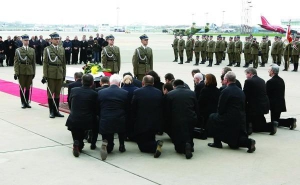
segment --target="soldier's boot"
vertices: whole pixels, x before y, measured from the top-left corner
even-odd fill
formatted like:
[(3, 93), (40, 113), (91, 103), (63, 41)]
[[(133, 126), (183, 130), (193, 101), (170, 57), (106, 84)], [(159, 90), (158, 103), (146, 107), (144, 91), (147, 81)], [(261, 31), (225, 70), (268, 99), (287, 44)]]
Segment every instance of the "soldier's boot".
[(283, 71), (287, 71), (288, 70), (288, 66), (286, 61), (284, 64), (284, 68)]
[(30, 89), (26, 89), (25, 93), (26, 105), (27, 108), (31, 108), (31, 106), (29, 104), (29, 97)]
[(26, 104), (25, 101), (24, 96), (21, 90), (20, 91), (21, 105), (22, 105), (21, 108), (24, 109), (26, 108)]
[(212, 67), (213, 60), (209, 60), (209, 65), (206, 67)]
[(188, 57), (187, 60), (185, 63), (190, 63), (190, 59)]
[(251, 60), (250, 59), (249, 64), (252, 64), (253, 62), (253, 60)]
[(233, 67), (240, 67), (240, 62), (236, 62), (238, 63)]
[(49, 111), (50, 112), (49, 117), (51, 118), (55, 118), (54, 109), (55, 109), (54, 104), (52, 99), (48, 99)]
[(249, 63), (244, 63), (246, 64), (242, 67), (247, 68), (249, 67)]
[(298, 63), (294, 63), (294, 68), (293, 72), (297, 72), (298, 70)]
[(265, 67), (265, 62), (262, 62), (260, 66), (261, 67)]
[(194, 66), (198, 66), (199, 64), (199, 60), (201, 59), (197, 58), (196, 59), (196, 64), (195, 62)]
[(177, 64), (183, 64), (183, 57), (180, 57), (180, 63)]
[(178, 58), (174, 58), (176, 59), (172, 62), (178, 62)]
[(217, 62), (213, 65), (220, 65), (220, 62), (219, 61), (215, 61)]
[(202, 59), (201, 63), (199, 64), (205, 64), (206, 61)]
[(230, 63), (226, 66), (232, 66), (233, 65), (231, 61), (228, 62)]
[(58, 98), (54, 98), (56, 106), (55, 110), (54, 111), (55, 117), (64, 117), (64, 115), (60, 114), (59, 109), (59, 105), (60, 99)]

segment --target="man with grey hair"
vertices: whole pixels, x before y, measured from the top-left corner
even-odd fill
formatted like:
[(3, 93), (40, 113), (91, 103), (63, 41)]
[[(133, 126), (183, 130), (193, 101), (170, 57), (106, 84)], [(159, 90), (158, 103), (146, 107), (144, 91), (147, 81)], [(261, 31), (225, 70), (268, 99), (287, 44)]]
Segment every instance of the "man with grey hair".
[(208, 125), (211, 127), (213, 135), (214, 141), (213, 143), (209, 143), (208, 146), (216, 148), (222, 148), (222, 142), (226, 143), (232, 148), (236, 148), (243, 147), (248, 148), (248, 153), (252, 153), (256, 150), (255, 145), (255, 140), (249, 139), (246, 130), (246, 125), (245, 102), (245, 96), (242, 90), (235, 84), (236, 76), (233, 72), (230, 71), (225, 74), (224, 80), (227, 86), (222, 92), (220, 96), (218, 105), (218, 109), (217, 113), (212, 113), (209, 117)]
[(275, 64), (272, 64), (269, 69), (269, 76), (272, 78), (266, 82), (266, 89), (268, 97), (270, 101), (270, 106), (271, 122), (273, 122), (277, 121), (279, 126), (287, 127), (291, 129), (292, 130), (296, 128), (296, 121), (298, 121), (294, 118), (280, 119), (281, 112), (286, 112), (285, 95), (285, 85), (284, 80), (280, 77), (278, 76), (279, 70), (279, 66)]
[(118, 133), (119, 141), (119, 151), (124, 152), (126, 151), (124, 143), (125, 137), (125, 125), (127, 117), (128, 97), (128, 92), (120, 88), (121, 77), (117, 74), (115, 74), (110, 77), (110, 87), (98, 91), (98, 96), (99, 118), (100, 116), (99, 125), (99, 132), (102, 136), (103, 142), (100, 150), (101, 154), (102, 161), (106, 159), (108, 153), (111, 153), (114, 147), (114, 133)]
[(265, 81), (261, 78), (257, 76), (257, 72), (255, 68), (250, 67), (245, 70), (245, 71), (247, 79), (244, 84), (244, 88), (243, 90), (246, 96), (246, 111), (247, 121), (248, 131), (247, 129), (249, 136), (252, 132), (270, 132), (270, 135), (274, 135), (277, 131), (278, 122), (272, 122), (271, 124), (267, 124), (265, 119), (264, 114), (268, 114), (270, 109), (269, 104), (269, 100), (266, 91), (266, 86)]
[(203, 74), (201, 73), (196, 73), (194, 76), (195, 89), (194, 91), (196, 95), (197, 100), (199, 96), (202, 89), (204, 88), (205, 84), (203, 78)]
[(136, 137), (136, 141), (141, 152), (150, 153), (154, 153), (154, 158), (158, 158), (161, 154), (161, 149), (163, 142), (159, 140), (156, 141), (155, 136), (157, 132), (161, 129), (163, 121), (162, 115), (163, 109), (163, 97), (161, 91), (154, 87), (153, 86), (154, 82), (154, 78), (149, 75), (144, 76), (142, 81), (143, 87), (134, 91), (132, 101), (132, 119), (134, 123), (134, 133)]

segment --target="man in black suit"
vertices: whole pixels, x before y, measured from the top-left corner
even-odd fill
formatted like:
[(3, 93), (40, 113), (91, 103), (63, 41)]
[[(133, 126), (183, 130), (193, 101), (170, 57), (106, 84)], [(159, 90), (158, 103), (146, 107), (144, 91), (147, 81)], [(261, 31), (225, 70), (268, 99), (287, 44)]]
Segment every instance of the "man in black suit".
[(36, 47), (36, 63), (42, 65), (43, 63), (43, 55), (44, 49), (47, 45), (47, 42), (44, 40), (42, 35), (40, 35), (39, 38), (40, 39), (36, 41), (37, 46)]
[(127, 117), (127, 112), (126, 108), (128, 107), (128, 92), (120, 88), (119, 88), (121, 80), (120, 76), (117, 74), (115, 74), (110, 77), (110, 87), (103, 89), (98, 92), (99, 116), (100, 117), (99, 128), (99, 132), (102, 136), (103, 141), (101, 148), (101, 157), (104, 161), (107, 157), (107, 153), (111, 153), (114, 147), (114, 133), (118, 133), (120, 147), (119, 145), (119, 152), (124, 152), (126, 151), (124, 143), (125, 137), (125, 125)]
[(4, 41), (5, 49), (6, 58), (6, 62), (7, 66), (13, 66), (14, 64), (14, 59), (16, 47), (14, 40), (13, 41), (9, 35), (7, 39), (7, 40)]
[(204, 87), (205, 85), (203, 78), (203, 75), (200, 73), (196, 73), (194, 76), (195, 89), (194, 91), (197, 99), (198, 99), (201, 91)]
[(208, 146), (216, 148), (222, 148), (222, 141), (228, 144), (231, 148), (235, 148), (244, 147), (248, 148), (248, 153), (251, 153), (255, 151), (255, 140), (249, 139), (246, 130), (246, 125), (245, 102), (245, 96), (243, 92), (235, 83), (235, 79), (236, 77), (234, 73), (230, 71), (231, 72), (227, 72), (224, 78), (226, 82), (227, 87), (222, 92), (219, 99), (218, 109), (217, 113), (212, 113), (209, 118), (209, 125), (211, 125), (214, 141), (213, 143), (209, 143)]
[[(126, 75), (130, 75), (132, 77), (133, 81), (133, 85), (139, 88), (143, 87), (142, 86), (142, 82), (136, 78), (134, 78), (132, 74), (129, 72), (127, 72), (123, 74), (123, 79)], [(122, 88), (124, 84), (122, 82), (121, 86)]]
[(79, 61), (80, 60), (79, 62), (81, 65), (82, 61), (85, 65), (87, 62), (87, 54), (88, 42), (86, 40), (86, 35), (83, 35), (82, 40), (81, 42), (80, 40), (80, 57)]
[(246, 114), (248, 130), (247, 131), (249, 135), (253, 132), (270, 132), (270, 135), (274, 135), (277, 131), (278, 122), (272, 122), (271, 124), (267, 124), (265, 119), (264, 114), (268, 114), (270, 108), (269, 104), (269, 100), (266, 91), (266, 85), (264, 80), (257, 76), (257, 72), (255, 68), (250, 67), (245, 70), (247, 80), (245, 80), (244, 86), (243, 90), (246, 96)]
[(97, 100), (97, 94), (94, 90), (90, 89), (93, 84), (93, 76), (89, 74), (83, 75), (82, 87), (76, 87), (71, 90), (70, 101), (71, 112), (67, 120), (66, 125), (70, 131), (71, 131), (74, 143), (73, 146), (73, 156), (78, 157), (84, 146), (83, 140), (85, 131), (94, 128), (97, 123), (97, 117), (96, 119), (97, 113), (96, 108), (97, 104), (95, 103)]
[(81, 72), (76, 72), (74, 75), (75, 82), (70, 83), (68, 86), (68, 101), (69, 109), (71, 109), (70, 102), (71, 89), (75, 87), (81, 87), (82, 85), (82, 79), (83, 73)]
[(296, 118), (280, 119), (281, 112), (286, 112), (285, 95), (285, 85), (284, 80), (280, 77), (278, 76), (279, 70), (279, 66), (275, 64), (272, 64), (268, 72), (269, 72), (269, 76), (272, 77), (271, 79), (266, 82), (266, 89), (268, 97), (269, 97), (270, 105), (271, 122), (277, 121), (279, 126), (287, 127), (291, 129), (292, 130), (296, 128)]
[(109, 81), (109, 77), (105, 76), (103, 77), (101, 77), (100, 82), (100, 87), (99, 87), (95, 89), (97, 92), (101, 90), (109, 87), (110, 86)]
[(154, 157), (157, 158), (161, 155), (161, 149), (163, 142), (159, 140), (157, 142), (155, 139), (156, 134), (160, 129), (162, 125), (162, 103), (163, 99), (161, 91), (154, 87), (153, 86), (154, 82), (154, 78), (149, 75), (143, 76), (143, 87), (135, 90), (133, 94), (132, 103), (132, 118), (134, 125), (134, 133), (136, 137), (136, 141), (141, 152), (154, 153)]
[(76, 64), (78, 63), (78, 59), (79, 49), (81, 44), (80, 41), (79, 42), (77, 35), (76, 37), (75, 35), (74, 40), (72, 40), (72, 64)]
[(166, 96), (166, 115), (168, 116), (167, 121), (166, 127), (170, 127), (170, 136), (175, 146), (175, 150), (179, 153), (185, 154), (186, 158), (189, 159), (193, 157), (192, 152), (194, 151), (193, 146), (194, 146), (193, 139), (193, 133), (194, 125), (196, 125), (198, 121), (198, 104), (196, 98), (196, 96), (194, 92), (186, 88), (183, 81), (177, 78), (173, 83), (174, 90), (170, 91)]

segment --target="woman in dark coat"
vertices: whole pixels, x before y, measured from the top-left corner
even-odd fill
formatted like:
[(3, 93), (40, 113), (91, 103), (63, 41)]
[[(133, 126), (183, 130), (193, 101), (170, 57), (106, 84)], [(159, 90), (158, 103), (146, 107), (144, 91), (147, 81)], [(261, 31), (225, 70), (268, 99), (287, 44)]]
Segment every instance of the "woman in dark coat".
[(152, 76), (154, 79), (154, 84), (153, 86), (161, 91), (162, 91), (163, 94), (163, 87), (164, 83), (162, 83), (158, 74), (154, 71), (150, 71), (146, 74)]
[[(205, 86), (201, 91), (198, 99), (198, 103), (200, 112), (199, 112), (202, 118), (203, 123), (202, 128), (202, 129), (206, 130), (204, 132), (209, 136), (211, 135), (208, 128), (207, 121), (211, 113), (216, 113), (217, 111), (218, 102), (220, 94), (220, 90), (217, 87), (217, 82), (215, 76), (212, 74), (206, 74), (205, 79)], [(203, 139), (207, 139), (205, 135)]]
[(133, 85), (133, 80), (131, 76), (129, 75), (125, 75), (123, 79), (123, 84), (124, 84), (122, 88), (123, 89), (127, 91), (128, 91), (128, 99), (129, 103), (128, 104), (128, 109), (127, 107), (129, 117), (126, 121), (126, 135), (125, 139), (133, 141), (134, 140), (133, 136), (134, 128), (133, 122), (131, 118), (131, 101), (133, 96), (133, 92), (137, 89), (139, 88)]

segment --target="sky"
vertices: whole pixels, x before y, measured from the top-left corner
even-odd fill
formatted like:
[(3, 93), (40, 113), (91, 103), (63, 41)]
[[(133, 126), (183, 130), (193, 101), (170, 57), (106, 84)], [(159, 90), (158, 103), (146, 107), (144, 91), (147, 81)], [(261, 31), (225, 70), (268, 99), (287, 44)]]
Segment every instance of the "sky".
[[(251, 5), (250, 12), (250, 23), (256, 25), (261, 23), (260, 16), (264, 15), (271, 24), (277, 25), (281, 25), (280, 19), (300, 18), (299, 10), (300, 1), (294, 0), (288, 0), (288, 5), (270, 0), (190, 0), (186, 1), (174, 0), (111, 0), (107, 1), (99, 0), (85, 0), (79, 3), (75, 1), (65, 0), (53, 0), (49, 1), (33, 0), (16, 0), (12, 1), (1, 1), (1, 14), (6, 15), (1, 17), (1, 21), (5, 21), (10, 22), (19, 21), (23, 23), (48, 24), (80, 24), (84, 25), (91, 24), (95, 25), (100, 24), (108, 24), (116, 26), (135, 24), (154, 25), (188, 25), (194, 22), (199, 26), (203, 26), (205, 22), (214, 23), (221, 27), (222, 23), (241, 24), (242, 1), (248, 1), (247, 6)], [(21, 6), (14, 6), (18, 4)]]

